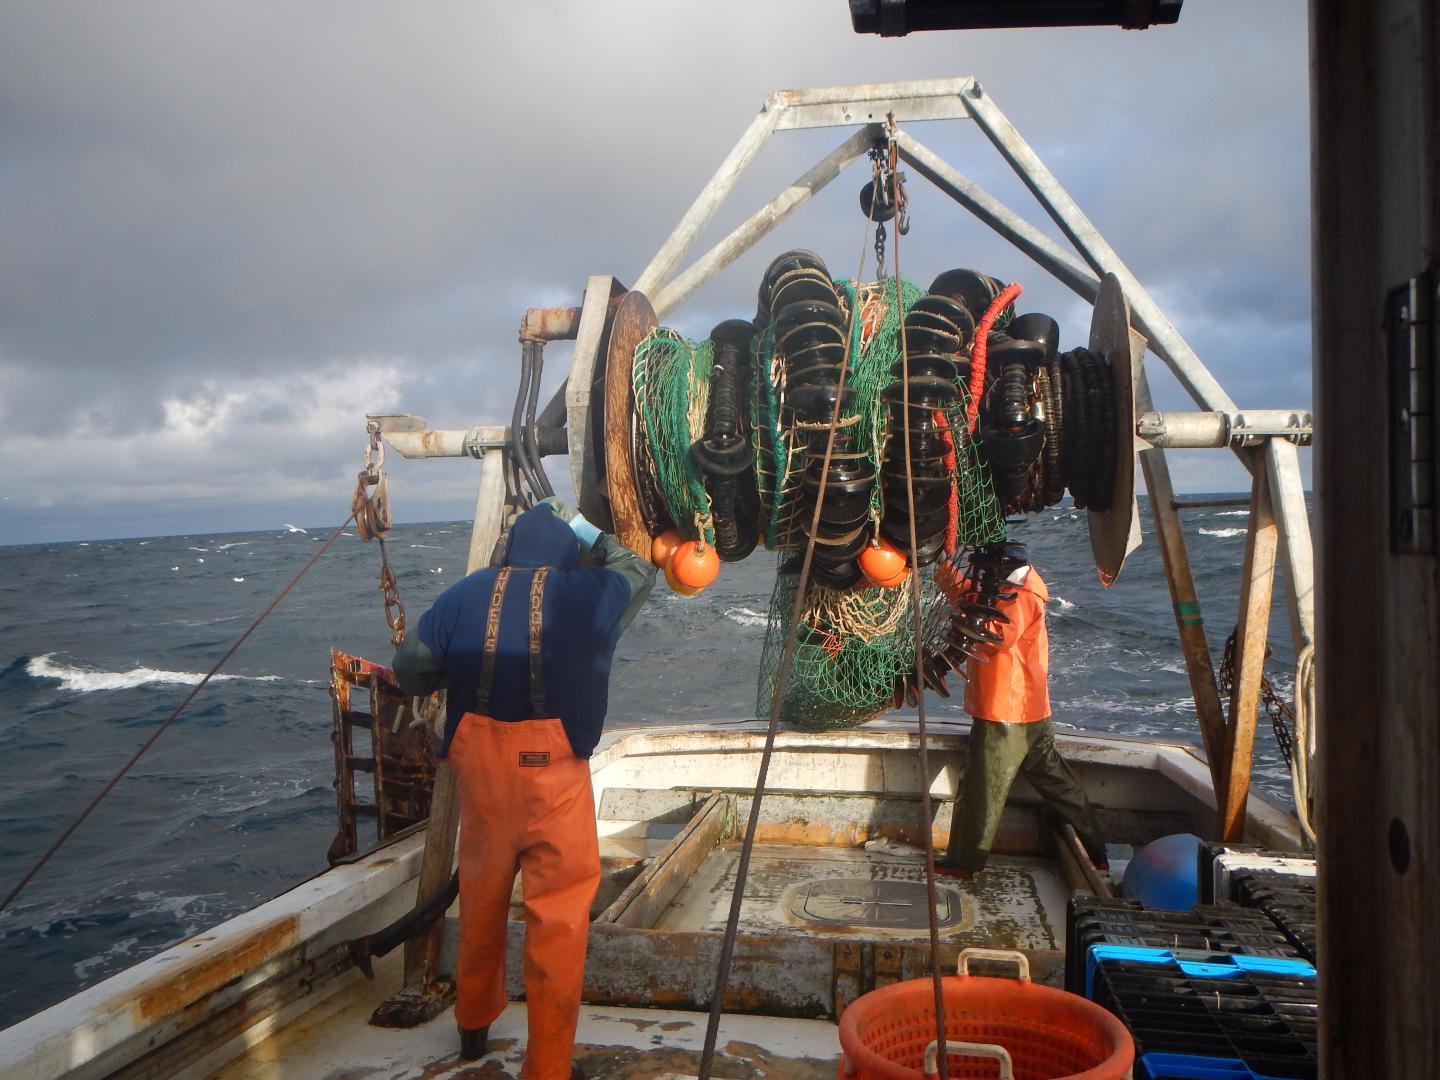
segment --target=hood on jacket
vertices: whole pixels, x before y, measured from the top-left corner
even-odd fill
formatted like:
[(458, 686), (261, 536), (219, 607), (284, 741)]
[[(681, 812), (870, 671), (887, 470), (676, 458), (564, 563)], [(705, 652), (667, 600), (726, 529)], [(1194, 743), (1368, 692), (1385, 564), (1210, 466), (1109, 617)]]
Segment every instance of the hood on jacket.
[(573, 570), (579, 566), (580, 556), (579, 545), (575, 534), (567, 523), (556, 517), (549, 505), (539, 504), (520, 515), (512, 526), (501, 565), (519, 568), (550, 567), (563, 570)]

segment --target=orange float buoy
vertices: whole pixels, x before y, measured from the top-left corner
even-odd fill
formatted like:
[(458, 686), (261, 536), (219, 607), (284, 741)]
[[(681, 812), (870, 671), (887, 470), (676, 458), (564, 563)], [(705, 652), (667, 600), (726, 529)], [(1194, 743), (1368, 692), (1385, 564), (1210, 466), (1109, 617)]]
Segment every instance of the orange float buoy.
[(907, 555), (882, 536), (878, 538), (862, 550), (858, 558), (860, 569), (871, 584), (884, 588), (895, 588), (907, 579), (909, 571)]
[(661, 569), (665, 568), (675, 550), (685, 541), (678, 531), (672, 528), (665, 531), (652, 539), (650, 557), (653, 564)]
[(713, 545), (707, 545), (698, 540), (684, 542), (674, 551), (667, 565), (667, 581), (673, 577), (674, 581), (687, 588), (699, 590), (705, 588), (715, 580), (719, 571), (719, 557)]
[(665, 579), (671, 590), (681, 596), (692, 597), (698, 595), (703, 591), (703, 587), (688, 587), (677, 580), (673, 574), (671, 561), (667, 561), (663, 569)]

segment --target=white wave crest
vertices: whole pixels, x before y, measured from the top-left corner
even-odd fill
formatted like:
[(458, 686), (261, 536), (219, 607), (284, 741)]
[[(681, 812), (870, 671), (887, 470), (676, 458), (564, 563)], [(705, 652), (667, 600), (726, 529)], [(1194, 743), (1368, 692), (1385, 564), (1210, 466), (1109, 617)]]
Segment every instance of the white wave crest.
[(1050, 599), (1063, 611), (1076, 609), (1078, 605), (1057, 595), (1052, 595)]
[[(139, 667), (121, 672), (108, 671), (56, 661), (51, 653), (28, 660), (26, 672), (33, 677), (59, 680), (62, 690), (80, 693), (96, 691), (129, 689), (152, 684), (171, 684), (194, 685), (201, 681), (204, 673), (176, 671)], [(275, 675), (249, 676), (218, 674), (211, 681), (231, 680), (242, 681), (278, 682), (280, 677)]]
[(1218, 517), (1248, 517), (1251, 512), (1247, 509), (1242, 509), (1238, 510), (1233, 510), (1216, 512), (1213, 516)]
[(768, 621), (768, 615), (746, 607), (728, 608), (724, 614), (727, 619), (740, 626), (765, 626)]
[(1226, 538), (1230, 538), (1245, 535), (1247, 529), (1241, 528), (1233, 528), (1207, 529), (1202, 527), (1197, 531), (1202, 535)]

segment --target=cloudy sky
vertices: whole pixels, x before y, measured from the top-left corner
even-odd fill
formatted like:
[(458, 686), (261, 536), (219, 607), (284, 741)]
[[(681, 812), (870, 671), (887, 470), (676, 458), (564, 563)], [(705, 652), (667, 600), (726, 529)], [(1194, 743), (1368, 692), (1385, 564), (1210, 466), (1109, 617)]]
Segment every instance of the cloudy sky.
[[(377, 3), (83, 3), (7, 4), (0, 25), (0, 543), (332, 524), (345, 517), (369, 412), (414, 411), (436, 428), (504, 422), (515, 383), (517, 322), (528, 306), (578, 303), (587, 275), (607, 272), (630, 284), (772, 89), (974, 74), (1079, 202), (1241, 406), (1310, 406), (1307, 18), (1300, 0), (1189, 0), (1176, 27), (929, 34), (886, 40), (852, 34), (845, 0)], [(904, 268), (922, 283), (949, 266), (972, 266), (1027, 287), (1019, 307), (1057, 316), (1065, 348), (1084, 342), (1089, 313), (1077, 299), (915, 176)], [(856, 206), (862, 162), (668, 320), (694, 338), (723, 317), (751, 315), (758, 275), (772, 256), (790, 245), (817, 249), (837, 274), (854, 273), (864, 225)], [(833, 131), (778, 134), (693, 252), (702, 251), (842, 139)], [(392, 461), (391, 490), (399, 520), (458, 519), (473, 510), (475, 463)], [(1039, 225), (1044, 215), (972, 124), (916, 124), (914, 134)], [(1243, 474), (1225, 452), (1192, 452), (1173, 461), (1178, 485), (1189, 490), (1237, 490)], [(1172, 379), (1152, 375), (1162, 406), (1187, 407)], [(559, 381), (569, 349), (550, 347), (546, 390)]]

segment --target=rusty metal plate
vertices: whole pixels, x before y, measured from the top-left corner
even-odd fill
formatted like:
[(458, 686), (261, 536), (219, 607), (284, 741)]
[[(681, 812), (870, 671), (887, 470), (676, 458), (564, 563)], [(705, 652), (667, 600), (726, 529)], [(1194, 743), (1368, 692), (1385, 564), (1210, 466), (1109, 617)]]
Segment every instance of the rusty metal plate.
[[(926, 887), (922, 882), (851, 877), (823, 879), (807, 882), (787, 893), (787, 914), (792, 920), (817, 928), (924, 932), (929, 925)], [(959, 928), (971, 921), (964, 899), (958, 892), (942, 886), (936, 886), (936, 910), (938, 926), (942, 931)]]
[(1128, 556), (1141, 542), (1135, 487), (1135, 416), (1134, 393), (1136, 364), (1140, 357), (1136, 355), (1129, 320), (1129, 309), (1117, 277), (1112, 272), (1103, 278), (1094, 306), (1088, 348), (1104, 357), (1111, 369), (1115, 400), (1115, 437), (1117, 441), (1116, 466), (1109, 509), (1105, 511), (1088, 510), (1088, 521), (1092, 550), (1099, 580), (1107, 588), (1112, 586)]
[(644, 557), (649, 557), (651, 538), (646, 528), (637, 493), (629, 426), (634, 422), (633, 377), (633, 356), (636, 347), (659, 323), (649, 299), (634, 290), (626, 294), (617, 308), (610, 333), (605, 372), (605, 449), (607, 493), (616, 534), (625, 545)]

